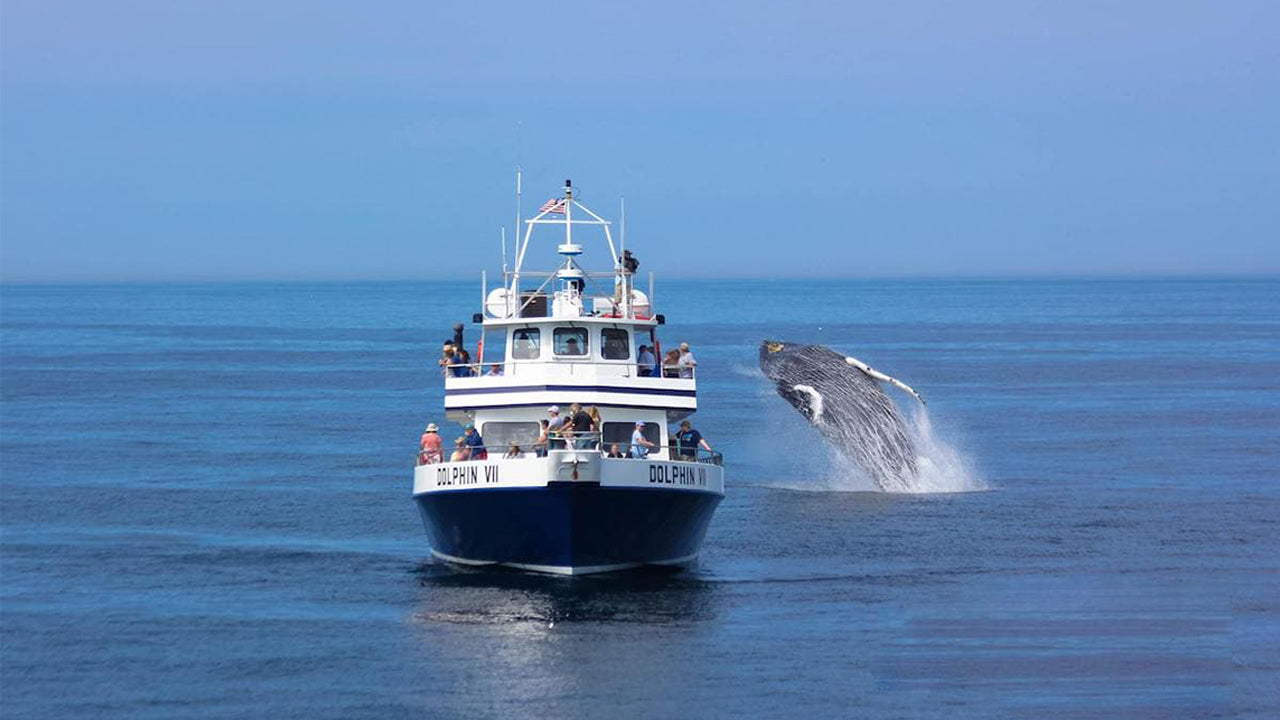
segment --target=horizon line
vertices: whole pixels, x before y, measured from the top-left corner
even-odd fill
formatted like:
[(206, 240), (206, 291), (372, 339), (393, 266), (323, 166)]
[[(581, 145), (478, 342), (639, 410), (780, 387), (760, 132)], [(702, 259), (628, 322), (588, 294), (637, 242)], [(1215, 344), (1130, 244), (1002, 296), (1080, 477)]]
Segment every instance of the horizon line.
[[(655, 277), (655, 281), (667, 280), (716, 282), (837, 282), (916, 281), (1078, 281), (1101, 280), (1280, 280), (1280, 271), (1232, 272), (1197, 272), (1150, 273), (1136, 272), (959, 274), (841, 275), (728, 275), (711, 277), (677, 274)], [(366, 277), (319, 276), (315, 277), (280, 276), (268, 277), (223, 277), (176, 276), (172, 277), (137, 277), (0, 279), (0, 287), (16, 286), (174, 285), (325, 284), (372, 284), (443, 283), (474, 284), (480, 279), (443, 276), (398, 277), (394, 276)]]

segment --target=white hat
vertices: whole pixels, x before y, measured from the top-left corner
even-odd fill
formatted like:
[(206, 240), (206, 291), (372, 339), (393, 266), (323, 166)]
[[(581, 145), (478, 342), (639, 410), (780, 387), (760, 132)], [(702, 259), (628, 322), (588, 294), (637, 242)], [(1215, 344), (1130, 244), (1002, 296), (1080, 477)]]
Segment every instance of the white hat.
[(553, 405), (548, 408), (547, 413), (559, 413), (560, 409), (558, 405)]
[(425, 432), (437, 432), (439, 427), (434, 423), (429, 423), (426, 427)]
[(641, 421), (637, 421), (635, 424), (636, 427), (644, 427), (645, 423)]
[(686, 342), (684, 342), (680, 344), (680, 349), (683, 350), (688, 350), (690, 345)]

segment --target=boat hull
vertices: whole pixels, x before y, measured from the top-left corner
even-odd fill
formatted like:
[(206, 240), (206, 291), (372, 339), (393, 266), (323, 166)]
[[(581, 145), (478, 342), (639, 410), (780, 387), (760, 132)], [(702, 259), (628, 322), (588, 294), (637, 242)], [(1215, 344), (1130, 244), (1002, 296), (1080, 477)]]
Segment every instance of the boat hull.
[(721, 493), (642, 487), (611, 487), (589, 482), (552, 482), (540, 487), (482, 488), (416, 494), (416, 499), (434, 555), (450, 562), (478, 565), (498, 564), (542, 572), (573, 575), (615, 571), (647, 565), (681, 565), (695, 560), (712, 516), (722, 497)]

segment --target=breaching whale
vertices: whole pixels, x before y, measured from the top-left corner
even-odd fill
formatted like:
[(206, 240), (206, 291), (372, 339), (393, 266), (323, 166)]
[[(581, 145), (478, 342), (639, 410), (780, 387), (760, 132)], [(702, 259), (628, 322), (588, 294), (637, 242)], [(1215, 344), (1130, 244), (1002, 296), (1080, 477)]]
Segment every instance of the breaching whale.
[(760, 345), (759, 358), (761, 370), (776, 386), (778, 393), (797, 409), (840, 451), (856, 461), (883, 491), (904, 491), (913, 486), (917, 473), (917, 454), (899, 409), (879, 385), (880, 380), (898, 387), (924, 403), (923, 398), (912, 388), (856, 359), (824, 347), (767, 340)]

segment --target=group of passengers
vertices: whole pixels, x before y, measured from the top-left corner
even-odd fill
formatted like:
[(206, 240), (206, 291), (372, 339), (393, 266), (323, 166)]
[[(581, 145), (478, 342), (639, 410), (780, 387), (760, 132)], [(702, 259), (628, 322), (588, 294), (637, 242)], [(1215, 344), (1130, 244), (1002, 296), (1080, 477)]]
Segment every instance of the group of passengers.
[[(641, 344), (637, 351), (637, 374), (642, 377), (693, 378), (697, 360), (691, 351), (688, 343), (681, 343), (678, 348), (666, 352), (659, 366), (655, 353), (655, 347)], [(438, 365), (446, 375), (454, 377), (473, 377), (481, 374), (479, 367), (472, 364), (472, 359), (466, 348), (455, 344), (451, 339), (444, 342)], [(483, 375), (487, 377), (502, 376), (504, 373), (502, 363), (492, 363)], [(567, 341), (566, 354), (573, 355), (581, 354), (577, 347), (577, 341), (571, 338)]]
[(441, 359), (440, 357), (438, 364), (446, 375), (454, 377), (470, 377), (476, 374), (475, 369), (471, 367), (471, 356), (465, 348), (459, 345), (455, 345), (453, 341), (448, 340), (443, 343)]
[(685, 378), (692, 379), (697, 362), (688, 343), (681, 343), (678, 350), (670, 350), (664, 356), (660, 367), (655, 356), (655, 349), (646, 345), (639, 346), (637, 356), (637, 371), (639, 376), (645, 377), (658, 376), (670, 378)]
[[(540, 420), (539, 436), (532, 447), (536, 457), (545, 457), (550, 450), (571, 448), (585, 450), (600, 450), (608, 458), (645, 459), (658, 445), (645, 436), (646, 423), (637, 421), (628, 444), (611, 443), (605, 452), (600, 440), (601, 421), (598, 409), (594, 406), (584, 407), (577, 402), (570, 406), (568, 415), (562, 415), (557, 404), (548, 408), (548, 418)], [(687, 419), (680, 423), (680, 431), (671, 435), (672, 454), (677, 460), (696, 461), (699, 448), (712, 453), (712, 448)], [(457, 438), (448, 461), (486, 460), (488, 456), (487, 449), (479, 432), (471, 423), (464, 426), (464, 435)], [(419, 465), (443, 462), (443, 445), (436, 423), (429, 423), (420, 441)], [(505, 459), (521, 458), (525, 453), (518, 444), (512, 443), (504, 454)]]

